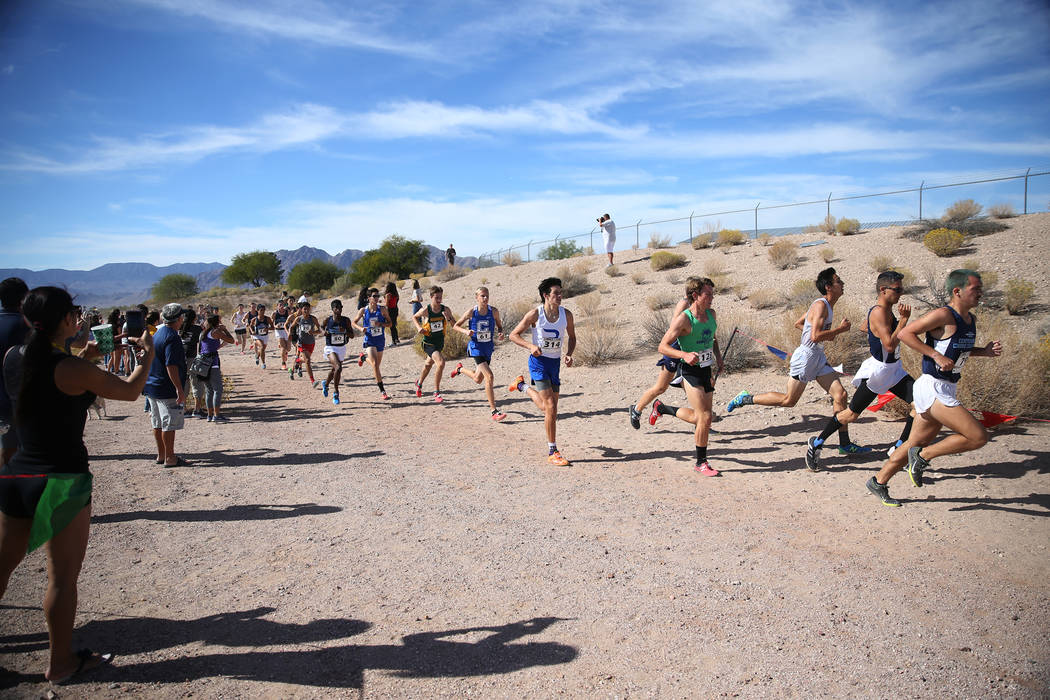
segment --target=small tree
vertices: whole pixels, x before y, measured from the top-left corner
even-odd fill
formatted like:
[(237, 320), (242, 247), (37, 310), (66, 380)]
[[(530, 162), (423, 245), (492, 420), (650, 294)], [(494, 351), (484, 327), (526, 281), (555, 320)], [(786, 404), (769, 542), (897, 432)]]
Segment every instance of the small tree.
[(196, 295), (199, 291), (196, 279), (188, 274), (174, 273), (162, 277), (151, 289), (151, 298), (159, 302), (183, 299)]
[(255, 251), (234, 256), (229, 266), (222, 271), (222, 278), (225, 283), (235, 285), (250, 283), (258, 289), (263, 283), (272, 284), (278, 284), (283, 274), (279, 260), (275, 253), (264, 251)]
[(288, 275), (287, 286), (294, 289), (300, 289), (306, 294), (315, 294), (324, 289), (330, 288), (336, 279), (344, 272), (332, 263), (319, 259), (314, 260), (296, 265)]
[(539, 258), (546, 260), (556, 260), (569, 258), (582, 252), (582, 251), (573, 240), (560, 240), (539, 252)]
[(393, 235), (384, 240), (378, 249), (369, 250), (351, 266), (350, 275), (356, 285), (369, 285), (385, 272), (392, 272), (400, 279), (407, 279), (412, 274), (426, 271), (429, 261), (429, 255), (422, 241), (407, 239), (399, 235)]

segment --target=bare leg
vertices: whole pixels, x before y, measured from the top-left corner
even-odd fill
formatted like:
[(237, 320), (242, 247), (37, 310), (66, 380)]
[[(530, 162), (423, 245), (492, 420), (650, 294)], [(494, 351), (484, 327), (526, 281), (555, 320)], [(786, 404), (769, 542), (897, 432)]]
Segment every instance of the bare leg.
[(795, 406), (805, 389), (806, 384), (791, 377), (788, 382), (787, 393), (773, 392), (767, 392), (755, 395), (751, 401), (757, 405), (791, 407)]
[(661, 368), (656, 381), (653, 386), (646, 390), (636, 403), (635, 408), (639, 414), (656, 398), (661, 395), (666, 391), (674, 377), (674, 373), (668, 371), (662, 367)]
[(49, 634), (50, 650), (49, 666), (45, 676), (49, 679), (60, 679), (75, 671), (79, 665), (79, 659), (75, 656), (72, 646), (72, 636), (77, 604), (77, 583), (88, 541), (91, 509), (89, 504), (75, 517), (73, 521), (46, 543), (48, 578), (48, 585), (43, 606)]
[(164, 461), (166, 465), (171, 466), (177, 464), (177, 458), (174, 451), (175, 431), (167, 431), (162, 433), (162, 436), (165, 453)]
[(911, 447), (928, 445), (935, 437), (942, 425), (928, 412), (916, 415), (909, 440), (901, 447), (896, 449), (877, 474), (876, 481), (881, 484), (886, 484), (897, 473), (903, 468), (908, 458), (908, 452)]
[(936, 400), (928, 413), (932, 415), (935, 420), (955, 433), (921, 450), (920, 456), (929, 461), (936, 457), (979, 449), (988, 442), (988, 432), (963, 406), (947, 407)]
[(163, 434), (161, 428), (154, 428), (153, 431), (157, 448), (157, 460), (164, 461), (166, 458), (166, 446), (163, 438)]
[(0, 513), (0, 599), (2, 599), (11, 575), (26, 555), (32, 522), (32, 518), (14, 518)]

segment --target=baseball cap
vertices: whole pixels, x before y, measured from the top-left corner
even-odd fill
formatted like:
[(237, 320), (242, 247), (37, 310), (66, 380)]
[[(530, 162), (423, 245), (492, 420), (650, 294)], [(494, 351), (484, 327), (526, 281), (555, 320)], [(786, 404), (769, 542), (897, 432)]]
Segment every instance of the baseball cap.
[(175, 320), (180, 316), (186, 312), (181, 305), (177, 303), (169, 303), (162, 308), (161, 315), (166, 322), (170, 322)]

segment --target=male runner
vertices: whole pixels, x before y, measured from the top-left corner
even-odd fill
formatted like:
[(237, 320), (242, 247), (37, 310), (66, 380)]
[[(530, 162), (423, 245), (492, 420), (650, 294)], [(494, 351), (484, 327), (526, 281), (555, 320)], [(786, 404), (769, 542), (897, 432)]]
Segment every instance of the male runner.
[(281, 367), (282, 371), (287, 371), (287, 358), (290, 347), (286, 325), (287, 321), (291, 314), (290, 308), (285, 297), (283, 297), (277, 301), (277, 306), (272, 316), (272, 319), (281, 352)]
[(264, 371), (266, 368), (266, 349), (270, 328), (273, 322), (265, 312), (266, 308), (264, 304), (258, 304), (254, 314), (248, 322), (248, 328), (253, 338), (253, 349), (256, 356), (255, 361)]
[(503, 341), (503, 325), (498, 309), (489, 305), (489, 290), (482, 285), (475, 291), (476, 306), (462, 315), (452, 328), (468, 337), (468, 353), (475, 363), (476, 370), (464, 369), (462, 363), (457, 363), (457, 367), (451, 372), (450, 377), (454, 378), (461, 373), (465, 374), (478, 384), (484, 381), (486, 394), (491, 410), (492, 421), (503, 421), (507, 415), (496, 408), (494, 396), (494, 377), (489, 364), (494, 350), (493, 329), (497, 332), (497, 339)]
[[(677, 377), (681, 385), (680, 360), (663, 354), (656, 364), (660, 368), (657, 379), (653, 386), (644, 392), (635, 405), (629, 406), (629, 422), (634, 429), (639, 429), (642, 413), (651, 401), (662, 395)], [(683, 298), (676, 305), (671, 315), (672, 320), (678, 317), (691, 303), (689, 299)], [(656, 413), (652, 413), (650, 417), (650, 423), (654, 425)], [(675, 349), (680, 349), (676, 341), (670, 346)], [(691, 280), (700, 278), (689, 277), (687, 283)]]
[(420, 376), (415, 385), (417, 398), (422, 398), (422, 384), (432, 367), (437, 367), (434, 375), (435, 389), (433, 400), (439, 404), (444, 400), (440, 392), (440, 385), (445, 365), (445, 361), (442, 355), (445, 337), (444, 333), (446, 324), (454, 324), (455, 320), (450, 309), (442, 304), (443, 291), (441, 287), (435, 286), (430, 289), (430, 303), (412, 316), (412, 321), (418, 332), (424, 333), (422, 348), (426, 358), (424, 362)]
[[(833, 268), (829, 267), (820, 273), (814, 283), (823, 296), (812, 303), (805, 315), (796, 321), (795, 326), (802, 331), (800, 344), (791, 355), (787, 393), (767, 392), (756, 395), (744, 390), (728, 403), (727, 411), (731, 412), (740, 406), (753, 404), (769, 406), (791, 407), (795, 406), (809, 382), (815, 380), (832, 397), (835, 414), (847, 408), (847, 395), (838, 380), (836, 371), (829, 364), (821, 343), (848, 331), (851, 327), (850, 320), (844, 319), (837, 327), (832, 328), (833, 308), (844, 292), (844, 284)], [(845, 454), (870, 452), (871, 448), (858, 446), (850, 440), (847, 426), (843, 425), (839, 431), (839, 452)]]
[(238, 304), (237, 309), (232, 318), (237, 345), (240, 349), (240, 353), (244, 354), (246, 343), (247, 333), (244, 304)]
[(660, 352), (679, 361), (690, 409), (680, 409), (655, 401), (650, 424), (654, 424), (658, 415), (674, 415), (684, 421), (695, 425), (694, 440), (696, 455), (695, 471), (704, 476), (717, 476), (721, 473), (711, 467), (706, 456), (711, 422), (714, 385), (711, 366), (716, 361), (721, 372), (723, 362), (716, 336), (717, 323), (714, 311), (711, 307), (714, 295), (714, 283), (711, 279), (690, 277), (687, 282), (685, 297), (691, 304), (684, 312), (673, 317), (669, 328), (659, 345)]
[[(832, 416), (819, 436), (809, 438), (805, 464), (812, 471), (819, 471), (819, 451), (828, 437), (845, 425), (854, 421), (879, 395), (888, 391), (908, 402), (912, 402), (912, 379), (903, 368), (900, 358), (899, 333), (906, 325), (911, 313), (911, 307), (898, 301), (903, 291), (902, 274), (892, 270), (881, 272), (876, 281), (877, 303), (869, 309), (867, 320), (867, 332), (870, 356), (862, 364), (852, 381), (857, 389), (847, 409)], [(907, 441), (911, 430), (914, 412), (907, 419), (902, 433), (895, 448)], [(895, 304), (900, 314), (899, 322), (892, 312)]]
[[(576, 341), (573, 314), (562, 306), (562, 288), (560, 279), (552, 277), (543, 280), (538, 287), (542, 303), (536, 308), (529, 311), (509, 336), (512, 342), (529, 351), (528, 365), (532, 386), (525, 386), (524, 375), (519, 375), (508, 390), (526, 392), (535, 405), (544, 412), (544, 425), (549, 448), (548, 463), (558, 466), (569, 466), (569, 461), (562, 456), (556, 445), (556, 430), (558, 401), (560, 389), (560, 363), (562, 359), (562, 343), (567, 342), (564, 360), (566, 367), (571, 367)], [(531, 328), (531, 341), (525, 340), (521, 335)]]
[(297, 353), (294, 366), (289, 371), (289, 376), (292, 380), (296, 371), (302, 376), (301, 364), (305, 363), (309, 380), (316, 389), (321, 383), (315, 379), (312, 370), (312, 353), (315, 347), (315, 335), (321, 333), (321, 328), (316, 316), (312, 315), (310, 302), (303, 297), (299, 302), (299, 311), (288, 320), (288, 327), (295, 326), (297, 334)]
[(359, 309), (352, 325), (362, 331), (364, 336), (363, 349), (358, 358), (358, 365), (362, 366), (366, 358), (372, 366), (375, 379), (383, 400), (389, 400), (389, 396), (385, 389), (380, 367), (385, 346), (385, 329), (391, 323), (387, 308), (379, 303), (380, 294), (377, 288), (368, 288), (367, 305)]
[(340, 405), (339, 384), (343, 362), (345, 358), (347, 341), (354, 336), (350, 320), (342, 315), (342, 303), (338, 298), (331, 302), (331, 315), (326, 318), (323, 324), (325, 338), (324, 355), (329, 362), (330, 369), (327, 378), (323, 381), (322, 390), (324, 397), (328, 398), (330, 385), (333, 390), (333, 405)]
[[(967, 269), (957, 269), (948, 274), (945, 287), (950, 295), (949, 305), (932, 311), (907, 325), (899, 334), (899, 340), (922, 355), (922, 374), (913, 385), (914, 405), (916, 415), (910, 437), (903, 448), (895, 450), (879, 472), (867, 481), (867, 489), (887, 506), (898, 507), (902, 502), (889, 496), (888, 481), (907, 461), (907, 471), (915, 487), (923, 486), (923, 474), (935, 457), (979, 449), (988, 442), (988, 432), (956, 398), (957, 384), (963, 367), (971, 356), (998, 357), (1002, 351), (999, 341), (992, 341), (982, 348), (976, 347), (976, 320), (971, 311), (979, 302), (983, 293), (981, 277), (977, 272)], [(930, 445), (943, 425), (956, 433)], [(926, 333), (925, 343), (917, 338), (920, 333)]]

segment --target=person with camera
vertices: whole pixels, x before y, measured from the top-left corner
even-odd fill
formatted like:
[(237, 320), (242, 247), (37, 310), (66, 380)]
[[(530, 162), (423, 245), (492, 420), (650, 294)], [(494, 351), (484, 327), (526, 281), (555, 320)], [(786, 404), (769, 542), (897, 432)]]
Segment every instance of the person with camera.
[(144, 392), (147, 398), (157, 450), (156, 464), (168, 467), (187, 466), (187, 462), (176, 455), (174, 450), (175, 432), (184, 428), (184, 409), (186, 398), (184, 389), (187, 370), (185, 351), (180, 334), (184, 321), (185, 310), (179, 303), (170, 303), (164, 306), (160, 314), (163, 323), (153, 335), (155, 355), (150, 366)]
[(609, 214), (607, 213), (597, 219), (598, 224), (602, 231), (604, 248), (608, 257), (607, 267), (613, 266), (613, 253), (616, 241), (616, 227)]
[(219, 349), (224, 345), (234, 345), (238, 343), (221, 321), (217, 311), (213, 308), (214, 313), (207, 318), (205, 327), (200, 339), (200, 355), (195, 359), (193, 371), (197, 378), (203, 385), (208, 422), (225, 422), (229, 420), (220, 413), (223, 386), (219, 355)]

